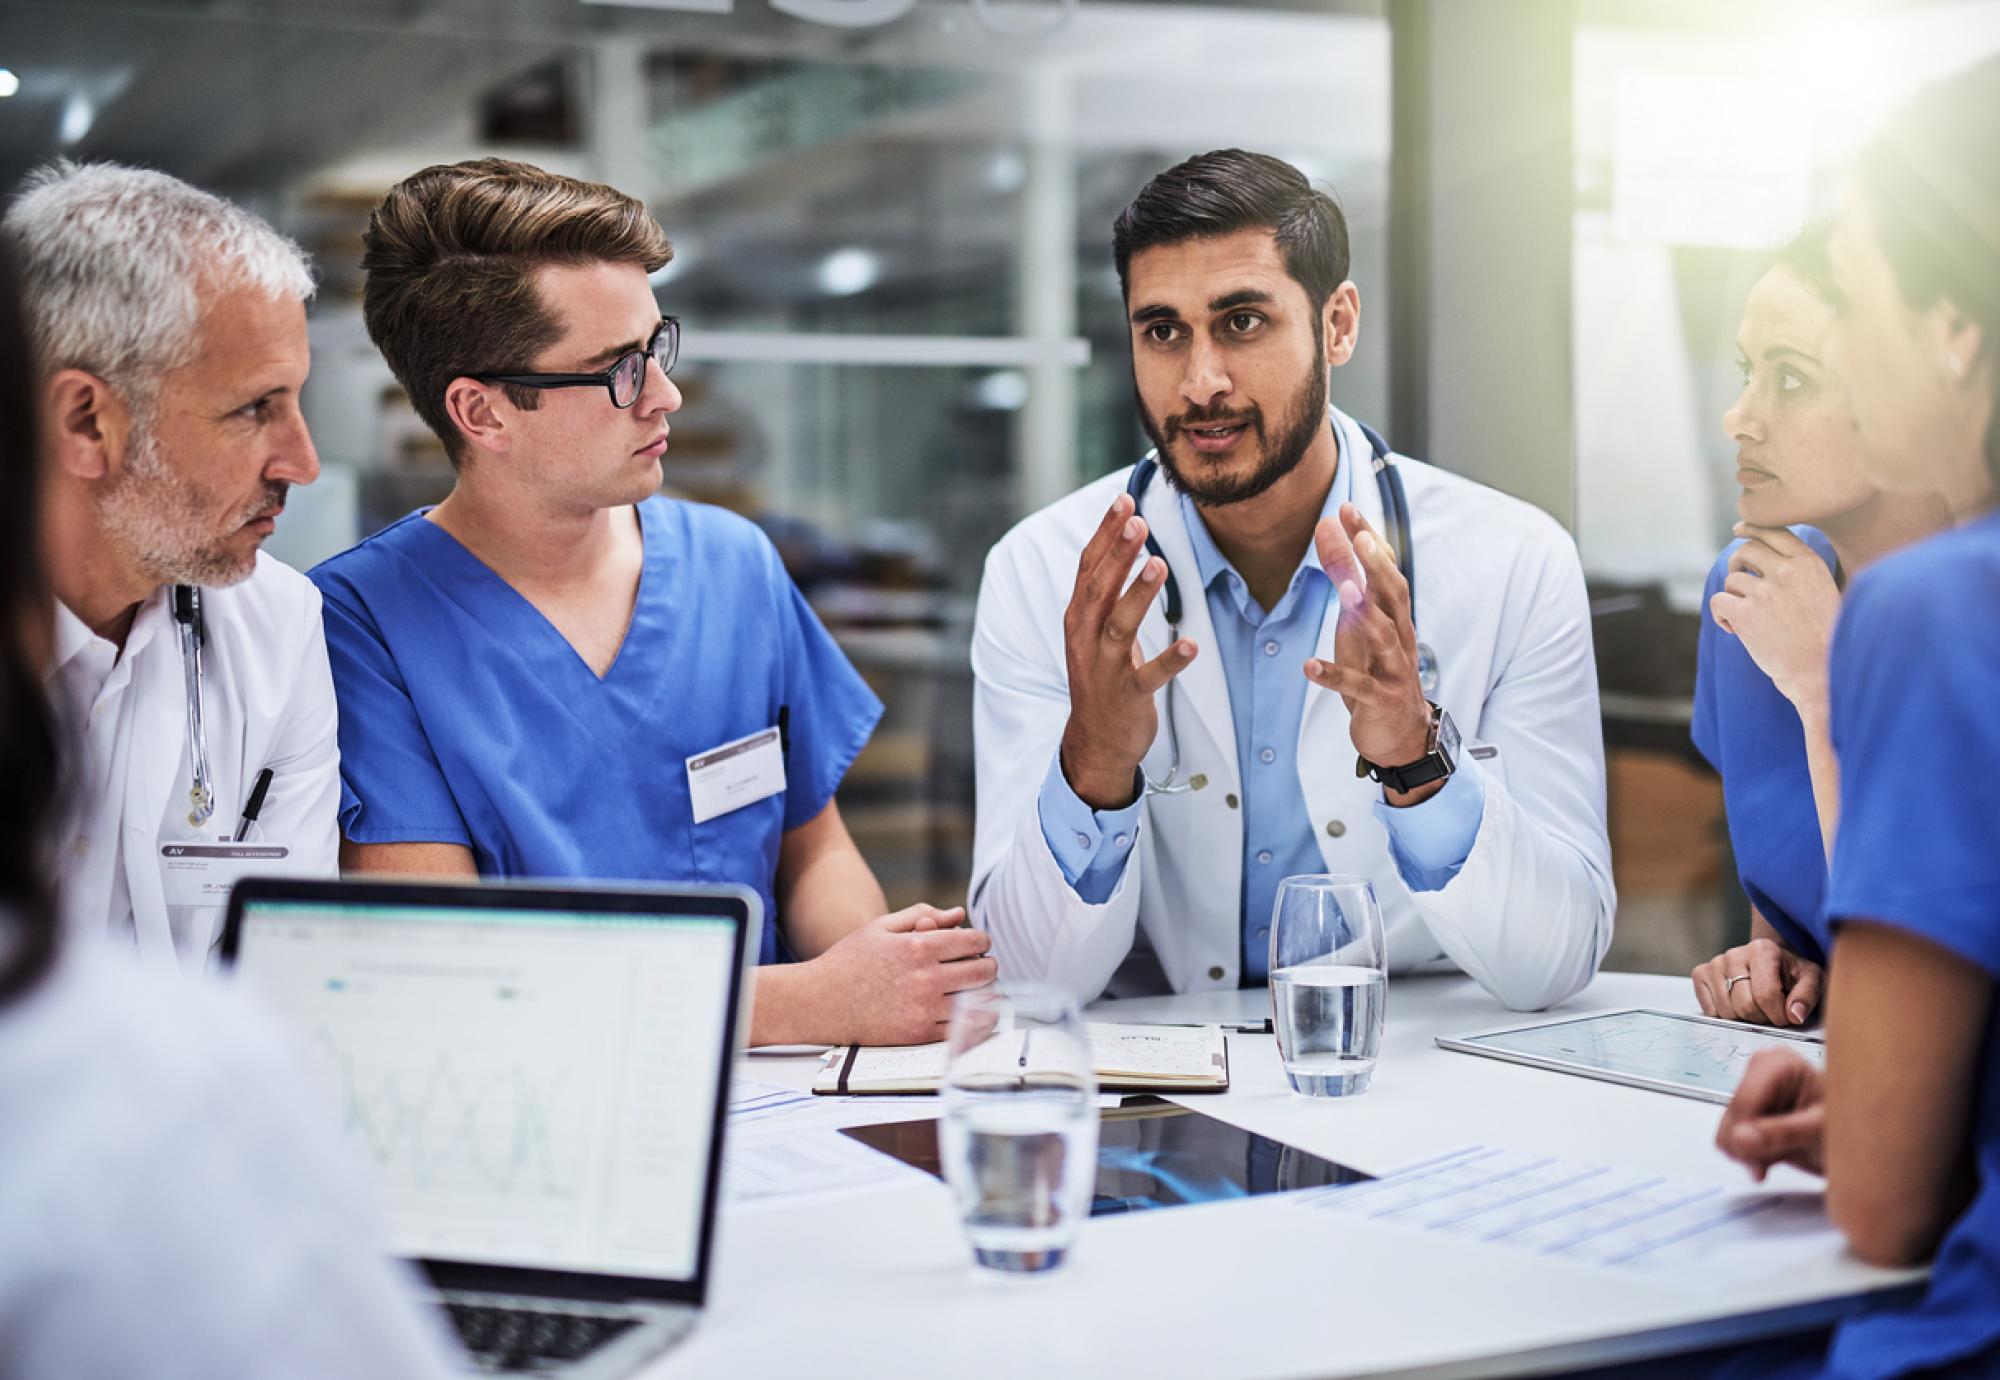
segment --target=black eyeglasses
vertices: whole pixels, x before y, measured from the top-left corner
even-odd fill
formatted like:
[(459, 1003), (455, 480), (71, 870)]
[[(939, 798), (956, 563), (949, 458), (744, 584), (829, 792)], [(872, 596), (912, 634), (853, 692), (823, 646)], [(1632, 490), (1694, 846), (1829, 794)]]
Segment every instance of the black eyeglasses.
[(543, 389), (600, 385), (606, 389), (614, 406), (621, 409), (629, 408), (637, 401), (645, 382), (645, 365), (648, 357), (657, 362), (663, 375), (670, 375), (677, 359), (680, 333), (678, 318), (669, 316), (663, 318), (645, 347), (628, 352), (604, 371), (592, 373), (503, 373), (472, 375), (481, 382), (508, 384)]

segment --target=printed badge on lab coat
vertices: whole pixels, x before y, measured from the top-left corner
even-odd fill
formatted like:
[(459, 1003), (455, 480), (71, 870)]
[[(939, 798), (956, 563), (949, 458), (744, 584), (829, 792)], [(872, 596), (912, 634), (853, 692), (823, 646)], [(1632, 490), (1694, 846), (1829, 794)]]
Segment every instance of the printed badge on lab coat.
[(290, 848), (269, 843), (181, 841), (160, 844), (161, 872), (165, 901), (168, 908), (225, 907), (235, 883), (244, 876), (285, 872)]
[(699, 824), (782, 792), (787, 787), (780, 729), (775, 726), (685, 759), (694, 823)]

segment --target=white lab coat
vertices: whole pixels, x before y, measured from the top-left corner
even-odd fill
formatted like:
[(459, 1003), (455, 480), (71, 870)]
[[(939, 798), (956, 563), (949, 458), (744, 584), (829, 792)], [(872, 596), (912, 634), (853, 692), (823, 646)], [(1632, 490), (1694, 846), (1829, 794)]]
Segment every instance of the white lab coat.
[[(1587, 598), (1574, 543), (1539, 509), (1431, 466), (1399, 457), (1412, 517), (1419, 634), (1440, 658), (1439, 694), (1465, 741), (1497, 752), (1481, 762), (1485, 810), (1463, 869), (1443, 889), (1414, 894), (1401, 878), (1374, 808), (1382, 788), (1355, 773), (1348, 712), (1339, 696), (1309, 687), (1296, 752), (1304, 798), (1328, 872), (1368, 875), (1382, 904), (1391, 972), (1449, 959), (1512, 1009), (1541, 1009), (1583, 988), (1610, 946), (1615, 906), (1606, 826), (1603, 748)], [(1161, 729), (1143, 764), (1151, 779), (1163, 779), (1169, 762), (1164, 695), (1175, 694), (1183, 781), (1205, 774), (1204, 789), (1144, 799), (1137, 838), (1115, 891), (1102, 905), (1087, 904), (1066, 881), (1044, 835), (1036, 801), (1069, 716), (1063, 624), (1081, 551), (1131, 472), (1118, 471), (1025, 519), (991, 550), (984, 569), (973, 638), (977, 815), (971, 905), (974, 922), (991, 934), (1003, 978), (1050, 981), (1084, 997), (1230, 988), (1239, 984), (1243, 819), (1229, 690), (1176, 491), (1161, 477), (1149, 486), (1140, 507), (1183, 591), (1183, 632), (1201, 651), (1158, 700)], [(1373, 473), (1356, 470), (1353, 499), (1378, 533), (1389, 534)], [(1156, 599), (1138, 634), (1144, 656), (1156, 656), (1169, 642), (1162, 600)], [(1357, 425), (1335, 409), (1345, 464), (1371, 453)], [(1325, 620), (1316, 655), (1333, 660), (1336, 619)]]
[(47, 677), (52, 700), (65, 723), (70, 801), (57, 838), (58, 900), (70, 932), (133, 947), (147, 964), (199, 972), (206, 966), (225, 911), (221, 907), (169, 908), (159, 852), (164, 842), (225, 840), (232, 837), (258, 771), (270, 766), (274, 779), (246, 841), (284, 845), (291, 856), (255, 870), (312, 876), (337, 875), (340, 789), (336, 707), (323, 635), (319, 592), (302, 574), (261, 553), (251, 577), (229, 588), (204, 589), (204, 713), (216, 812), (202, 828), (188, 824), (190, 767), (183, 662), (166, 586), (142, 604), (121, 652), (95, 635), (59, 603), (55, 662)]

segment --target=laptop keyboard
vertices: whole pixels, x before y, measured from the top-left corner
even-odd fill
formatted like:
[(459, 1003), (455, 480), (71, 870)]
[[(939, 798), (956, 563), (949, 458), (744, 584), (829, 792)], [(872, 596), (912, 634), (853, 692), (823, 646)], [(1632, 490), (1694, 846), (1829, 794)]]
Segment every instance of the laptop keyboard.
[(470, 1353), (482, 1369), (506, 1372), (554, 1371), (581, 1359), (638, 1324), (635, 1318), (449, 1302), (443, 1307)]

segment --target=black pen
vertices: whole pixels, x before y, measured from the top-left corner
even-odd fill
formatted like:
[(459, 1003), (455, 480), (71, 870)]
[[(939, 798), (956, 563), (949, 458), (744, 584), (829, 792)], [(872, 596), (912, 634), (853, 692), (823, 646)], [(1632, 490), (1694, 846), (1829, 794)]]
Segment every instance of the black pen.
[(242, 842), (251, 824), (257, 820), (274, 775), (273, 770), (267, 767), (261, 770), (255, 779), (251, 793), (245, 805), (232, 841)]

